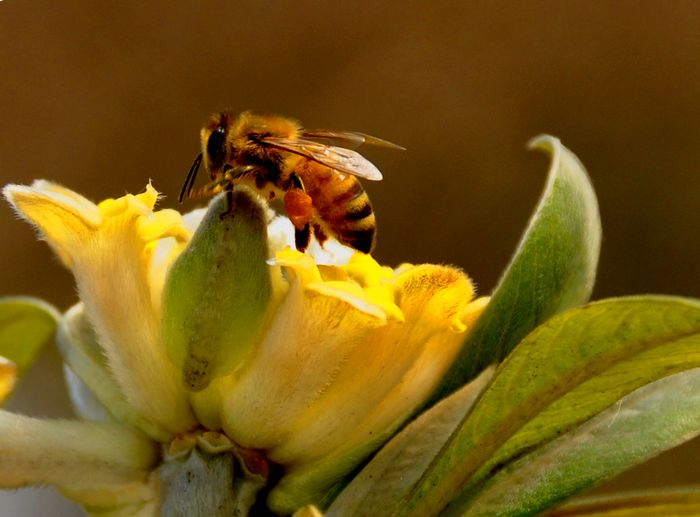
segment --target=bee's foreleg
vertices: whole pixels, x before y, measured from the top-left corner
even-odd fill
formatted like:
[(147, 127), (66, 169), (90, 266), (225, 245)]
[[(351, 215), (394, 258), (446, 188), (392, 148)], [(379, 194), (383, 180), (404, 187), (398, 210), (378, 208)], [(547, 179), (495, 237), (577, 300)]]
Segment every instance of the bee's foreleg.
[(188, 194), (188, 199), (199, 199), (212, 196), (218, 193), (227, 188), (227, 185), (231, 183), (228, 178), (221, 178), (207, 184), (200, 188), (196, 189), (192, 189)]
[(218, 216), (222, 221), (226, 217), (233, 217), (234, 206), (233, 191), (233, 183), (228, 183), (225, 187), (226, 205), (227, 209)]

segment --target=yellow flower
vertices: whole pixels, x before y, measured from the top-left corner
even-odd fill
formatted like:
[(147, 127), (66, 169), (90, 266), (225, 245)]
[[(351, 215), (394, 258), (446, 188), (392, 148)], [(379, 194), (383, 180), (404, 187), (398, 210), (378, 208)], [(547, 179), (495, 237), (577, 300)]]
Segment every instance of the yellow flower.
[[(245, 470), (264, 477), (270, 465), (283, 474), (268, 496), (269, 507), (280, 513), (290, 513), (307, 503), (319, 503), (326, 491), (391, 436), (428, 397), (458, 353), (465, 332), (485, 306), (485, 299), (473, 300), (472, 282), (458, 269), (434, 265), (403, 265), (394, 270), (332, 242), (305, 255), (290, 248), (293, 230), (287, 219), (277, 218), (267, 227), (269, 215), (260, 202), (244, 189), (235, 192), (234, 215), (223, 217), (225, 199), (215, 198), (205, 216), (203, 209), (183, 217), (174, 210), (154, 210), (158, 194), (149, 184), (143, 194), (107, 200), (96, 205), (76, 193), (52, 183), (39, 180), (29, 187), (10, 185), (3, 192), (18, 214), (32, 223), (74, 275), (81, 301), (63, 316), (57, 336), (77, 412), (86, 419), (103, 419), (102, 423), (44, 421), (0, 412), (0, 487), (14, 487), (32, 483), (50, 483), (94, 512), (112, 506), (157, 513), (159, 489), (155, 479), (169, 461), (198, 447), (209, 454), (233, 451)], [(10, 369), (0, 360), (0, 399)]]

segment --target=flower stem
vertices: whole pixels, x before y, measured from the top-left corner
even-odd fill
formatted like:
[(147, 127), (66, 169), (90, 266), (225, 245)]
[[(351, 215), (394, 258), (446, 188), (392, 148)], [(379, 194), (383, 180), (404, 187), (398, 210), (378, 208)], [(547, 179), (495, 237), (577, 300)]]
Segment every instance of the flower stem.
[(247, 516), (255, 502), (257, 494), (264, 485), (263, 479), (256, 476), (248, 476), (237, 466), (233, 456), (230, 452), (214, 455), (207, 454), (195, 448), (185, 457), (176, 458), (166, 461), (159, 470), (162, 496), (161, 515), (171, 517), (196, 517)]

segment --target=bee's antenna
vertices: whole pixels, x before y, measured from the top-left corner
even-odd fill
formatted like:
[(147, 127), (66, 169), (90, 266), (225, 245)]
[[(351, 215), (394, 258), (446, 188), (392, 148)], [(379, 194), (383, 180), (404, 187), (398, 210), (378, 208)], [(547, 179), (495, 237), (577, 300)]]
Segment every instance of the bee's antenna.
[(187, 175), (186, 179), (179, 196), (178, 200), (181, 204), (186, 194), (189, 196), (193, 186), (200, 166), (202, 161), (202, 153), (199, 153), (195, 159)]

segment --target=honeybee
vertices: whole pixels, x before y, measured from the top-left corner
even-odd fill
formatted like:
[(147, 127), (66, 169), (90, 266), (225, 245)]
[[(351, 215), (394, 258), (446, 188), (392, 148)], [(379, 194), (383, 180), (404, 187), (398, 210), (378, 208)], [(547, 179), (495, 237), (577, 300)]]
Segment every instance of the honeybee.
[[(244, 112), (237, 116), (225, 111), (212, 116), (200, 133), (202, 151), (196, 158), (188, 174), (179, 197), (180, 203), (186, 195), (190, 198), (205, 197), (225, 190), (228, 201), (228, 212), (232, 210), (232, 190), (235, 184), (244, 184), (252, 188), (269, 200), (282, 196), (286, 214), (295, 226), (295, 245), (302, 253), (308, 247), (312, 232), (321, 245), (331, 235), (343, 244), (365, 253), (370, 253), (374, 246), (376, 238), (375, 216), (368, 196), (357, 178), (380, 181), (383, 175), (372, 163), (353, 150), (335, 146), (331, 142), (353, 147), (364, 143), (399, 149), (404, 149), (387, 141), (357, 132), (333, 131), (306, 131), (294, 120), (275, 115), (266, 115)], [(200, 189), (193, 189), (195, 178), (202, 163), (210, 175), (212, 181)]]

